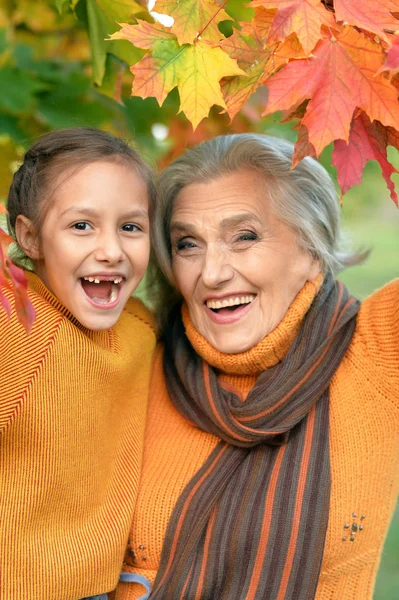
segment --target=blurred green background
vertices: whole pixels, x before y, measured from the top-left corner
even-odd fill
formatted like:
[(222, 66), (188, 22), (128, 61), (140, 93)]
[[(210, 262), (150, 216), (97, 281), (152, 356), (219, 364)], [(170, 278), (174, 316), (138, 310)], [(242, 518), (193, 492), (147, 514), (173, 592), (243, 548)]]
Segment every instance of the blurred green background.
[[(217, 109), (193, 132), (190, 124), (178, 113), (178, 94), (172, 91), (161, 109), (154, 99), (129, 98), (131, 79), (127, 66), (137, 61), (143, 55), (125, 41), (107, 42), (103, 39), (115, 29), (115, 20), (135, 23), (135, 17), (146, 18), (141, 0), (102, 0), (100, 12), (98, 0), (75, 0), (72, 12), (70, 0), (0, 0), (0, 199), (5, 198), (13, 172), (18, 166), (27, 147), (42, 133), (53, 129), (78, 126), (91, 126), (101, 128), (133, 141), (145, 157), (161, 168), (187, 147), (218, 134), (227, 132), (260, 131), (296, 141), (296, 133), (289, 124), (279, 124), (278, 114), (263, 120), (258, 117), (265, 93), (260, 91), (230, 125), (226, 115), (219, 115)], [(355, 295), (362, 298), (399, 274), (399, 212), (391, 200), (377, 164), (369, 163), (365, 170), (362, 184), (346, 194), (342, 207), (343, 224), (355, 246), (373, 249), (364, 266), (348, 269), (341, 277)], [(399, 511), (397, 509), (385, 545), (374, 600), (393, 600), (399, 596)], [(319, 159), (335, 179), (335, 172), (331, 165), (331, 148), (327, 148)], [(390, 158), (399, 170), (398, 153), (390, 147)], [(230, 0), (227, 7), (234, 11), (242, 2)], [(399, 189), (399, 175), (393, 177)]]

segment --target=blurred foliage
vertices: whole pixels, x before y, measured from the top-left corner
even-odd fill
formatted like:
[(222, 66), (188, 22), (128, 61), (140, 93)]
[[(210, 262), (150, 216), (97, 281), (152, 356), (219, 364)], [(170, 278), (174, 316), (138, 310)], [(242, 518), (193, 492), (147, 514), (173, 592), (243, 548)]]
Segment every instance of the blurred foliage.
[[(297, 136), (291, 125), (279, 123), (280, 115), (264, 118), (259, 117), (265, 98), (265, 90), (261, 88), (231, 123), (227, 115), (215, 108), (193, 133), (191, 125), (183, 115), (176, 115), (180, 101), (176, 91), (171, 92), (161, 109), (155, 99), (129, 98), (132, 77), (127, 66), (139, 61), (144, 53), (125, 40), (107, 40), (118, 26), (116, 22), (135, 23), (137, 18), (150, 19), (144, 0), (0, 0), (0, 199), (6, 196), (12, 173), (26, 149), (40, 134), (53, 129), (77, 126), (91, 126), (101, 128), (133, 141), (146, 158), (163, 166), (182, 152), (185, 148), (224, 132), (262, 131), (295, 141)], [(253, 11), (241, 0), (229, 0), (225, 9), (236, 22), (251, 19)], [(374, 202), (375, 196), (368, 185), (362, 187), (362, 206)], [(335, 177), (335, 173), (331, 165), (331, 147), (322, 152), (321, 161)], [(221, 25), (227, 32), (233, 21), (224, 21)], [(399, 167), (397, 152), (393, 151), (390, 156)], [(379, 167), (373, 163), (369, 169), (379, 171)], [(379, 191), (388, 197), (382, 185)], [(347, 195), (346, 205), (352, 204)]]

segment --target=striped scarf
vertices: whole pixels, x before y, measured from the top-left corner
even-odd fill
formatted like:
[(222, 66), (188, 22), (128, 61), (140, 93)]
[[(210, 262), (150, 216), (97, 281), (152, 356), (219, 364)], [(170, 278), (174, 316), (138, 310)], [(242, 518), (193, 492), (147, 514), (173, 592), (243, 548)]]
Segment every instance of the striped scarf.
[(168, 391), (174, 404), (184, 417), (197, 426), (221, 439), (205, 463), (188, 484), (179, 498), (168, 525), (162, 552), (160, 566), (151, 596), (155, 600), (309, 600), (315, 596), (322, 559), (328, 519), (330, 488), (329, 433), (329, 384), (349, 345), (354, 331), (359, 304), (342, 284), (329, 275), (312, 304), (288, 353), (280, 363), (262, 373), (244, 403), (230, 386), (218, 382), (217, 373), (197, 355), (186, 337), (180, 313), (176, 316), (165, 336), (164, 367)]

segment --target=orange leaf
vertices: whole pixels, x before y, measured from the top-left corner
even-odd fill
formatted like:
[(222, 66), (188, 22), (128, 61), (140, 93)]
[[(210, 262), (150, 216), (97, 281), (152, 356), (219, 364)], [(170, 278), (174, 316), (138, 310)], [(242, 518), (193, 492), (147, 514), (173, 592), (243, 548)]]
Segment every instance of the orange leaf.
[(383, 29), (394, 30), (399, 30), (399, 23), (391, 13), (399, 10), (399, 4), (398, 0), (358, 0), (354, 1), (342, 0), (334, 0), (335, 13), (337, 21), (341, 21), (375, 33), (382, 39), (388, 43), (388, 38)]
[(294, 168), (301, 160), (307, 156), (315, 156), (315, 150), (313, 145), (309, 141), (308, 133), (307, 129), (303, 124), (299, 123), (296, 127), (294, 127), (297, 131), (298, 138), (296, 142), (292, 159), (292, 168)]
[(272, 9), (268, 10), (263, 7), (256, 7), (254, 10), (255, 14), (254, 16), (253, 23), (256, 28), (257, 32), (257, 36), (266, 41), (267, 38), (274, 19), (277, 13), (277, 9)]
[(392, 199), (398, 206), (398, 197), (395, 191), (391, 175), (399, 172), (388, 162), (386, 149), (387, 145), (399, 145), (399, 136), (397, 132), (387, 128), (377, 121), (371, 122), (367, 115), (362, 111), (352, 122), (348, 145), (342, 140), (335, 140), (332, 158), (332, 163), (337, 169), (337, 176), (343, 195), (354, 185), (361, 183), (363, 169), (368, 160), (375, 160), (379, 163)]
[(270, 51), (264, 49), (262, 40), (260, 37), (257, 29), (253, 23), (244, 23), (242, 27), (241, 31), (234, 31), (233, 35), (221, 42), (220, 46), (233, 58), (237, 60), (238, 64), (245, 72), (247, 76), (237, 76), (223, 79), (221, 85), (224, 98), (230, 118), (233, 119), (249, 98), (255, 91), (262, 82), (265, 76), (265, 71), (269, 74), (275, 70), (274, 63), (271, 62), (272, 55)]
[(321, 36), (321, 26), (324, 25), (335, 28), (336, 24), (331, 12), (327, 11), (320, 0), (253, 0), (251, 7), (262, 6), (268, 9), (276, 8), (278, 11), (272, 25), (269, 33), (268, 42), (281, 41), (295, 32), (307, 56), (311, 53)]
[(356, 107), (363, 109), (372, 120), (379, 120), (382, 124), (399, 129), (399, 114), (396, 88), (382, 75), (375, 75), (383, 63), (384, 55), (380, 45), (372, 42), (351, 27), (346, 27), (337, 36), (321, 40), (317, 45), (313, 56), (305, 60), (293, 60), (267, 81), (269, 92), (268, 103), (264, 115), (280, 110), (293, 109), (306, 99), (310, 99), (305, 116), (302, 122), (308, 129), (310, 142), (318, 155), (327, 144), (336, 139), (348, 140), (352, 116)]
[(223, 20), (231, 20), (231, 17), (213, 0), (178, 0), (157, 0), (154, 9), (156, 12), (169, 15), (175, 20), (171, 30), (176, 36), (180, 44), (192, 43), (199, 33), (202, 39), (212, 42), (218, 42), (223, 36), (218, 28), (218, 23)]

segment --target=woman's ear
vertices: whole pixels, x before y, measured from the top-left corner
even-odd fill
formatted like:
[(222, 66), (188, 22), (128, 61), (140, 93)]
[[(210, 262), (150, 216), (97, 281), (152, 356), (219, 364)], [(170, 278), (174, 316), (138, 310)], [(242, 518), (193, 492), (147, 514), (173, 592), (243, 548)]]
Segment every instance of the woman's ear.
[(314, 259), (313, 260), (309, 270), (308, 277), (308, 281), (315, 281), (321, 272), (320, 260)]
[(16, 220), (15, 229), (16, 238), (20, 247), (28, 257), (34, 260), (40, 259), (40, 250), (39, 237), (35, 227), (30, 219), (23, 215), (18, 215)]

